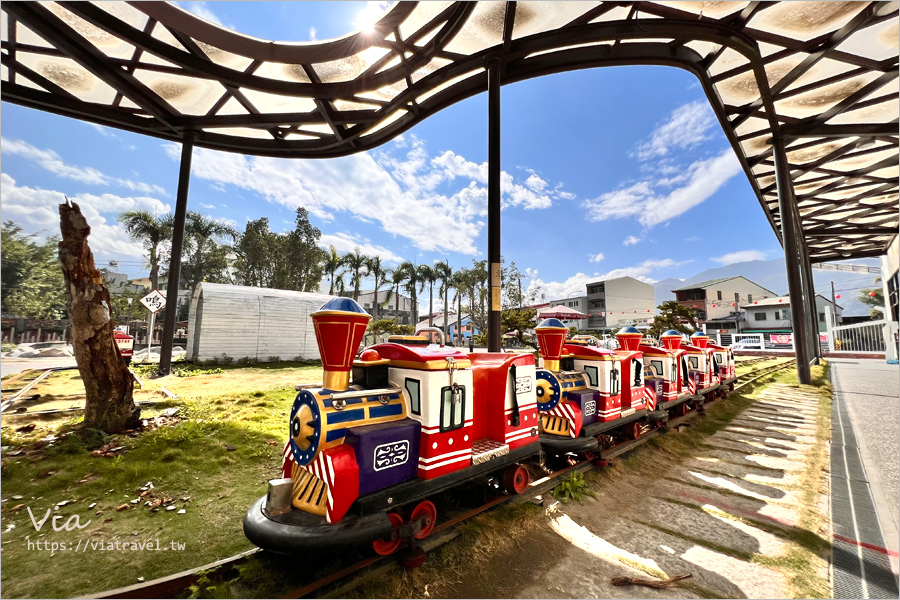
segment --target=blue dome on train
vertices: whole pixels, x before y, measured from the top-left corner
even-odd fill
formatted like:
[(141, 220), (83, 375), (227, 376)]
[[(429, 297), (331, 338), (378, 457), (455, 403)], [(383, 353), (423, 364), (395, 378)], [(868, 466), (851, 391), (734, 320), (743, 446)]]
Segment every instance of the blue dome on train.
[(691, 335), (691, 339), (698, 338), (708, 338), (708, 335), (702, 332), (702, 331), (698, 331)]
[(672, 329), (666, 331), (660, 336), (663, 337), (682, 337), (682, 333), (676, 330)]
[(553, 318), (549, 318), (542, 321), (537, 327), (540, 328), (550, 327), (559, 328), (563, 328), (568, 329), (559, 319)]
[(369, 315), (353, 298), (339, 297), (329, 301), (320, 308), (319, 311), (337, 311), (359, 313)]
[(632, 326), (628, 326), (621, 329), (617, 332), (617, 335), (626, 334), (634, 334), (643, 335), (636, 327)]

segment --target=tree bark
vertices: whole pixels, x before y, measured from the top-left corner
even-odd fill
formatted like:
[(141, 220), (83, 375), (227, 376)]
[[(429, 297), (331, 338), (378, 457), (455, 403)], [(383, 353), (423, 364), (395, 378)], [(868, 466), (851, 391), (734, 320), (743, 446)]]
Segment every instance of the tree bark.
[(140, 410), (133, 401), (133, 378), (120, 355), (114, 340), (114, 327), (110, 315), (110, 295), (103, 283), (102, 274), (97, 270), (87, 239), (91, 231), (77, 203), (60, 204), (59, 210), (62, 240), (59, 244), (59, 259), (63, 270), (74, 354), (85, 388), (86, 400), (83, 424), (85, 428), (102, 430), (107, 433), (117, 433), (136, 426), (140, 418)]

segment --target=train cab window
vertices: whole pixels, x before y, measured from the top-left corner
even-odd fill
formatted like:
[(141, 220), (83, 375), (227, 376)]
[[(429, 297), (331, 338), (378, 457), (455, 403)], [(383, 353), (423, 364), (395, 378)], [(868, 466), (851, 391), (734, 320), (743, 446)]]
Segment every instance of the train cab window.
[(715, 374), (716, 373), (718, 373), (718, 361), (715, 354), (712, 355), (711, 366), (711, 372)]
[(454, 390), (453, 386), (446, 386), (441, 389), (441, 417), (440, 432), (451, 431), (462, 427), (464, 421), (465, 387), (459, 386)]
[(599, 387), (599, 379), (598, 368), (595, 366), (585, 366), (584, 369), (585, 376), (587, 377), (589, 386), (592, 387)]
[(651, 360), (650, 363), (655, 377), (664, 377), (664, 366), (662, 360)]
[(410, 399), (410, 411), (414, 414), (421, 415), (420, 383), (419, 380), (409, 378), (405, 378), (405, 387)]
[(643, 384), (644, 379), (643, 374), (643, 366), (641, 361), (637, 359), (632, 359), (632, 368), (634, 375), (633, 386), (634, 388), (641, 387)]
[(690, 377), (689, 375), (688, 364), (686, 359), (683, 355), (681, 358), (681, 367), (683, 382), (684, 385), (687, 385)]
[(697, 357), (689, 357), (688, 361), (692, 370), (700, 370), (699, 363), (699, 358)]

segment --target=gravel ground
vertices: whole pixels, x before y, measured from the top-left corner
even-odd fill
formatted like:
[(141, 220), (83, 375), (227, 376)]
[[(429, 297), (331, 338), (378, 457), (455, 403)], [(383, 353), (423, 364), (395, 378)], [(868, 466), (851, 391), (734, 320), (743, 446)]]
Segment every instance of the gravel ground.
[[(900, 435), (900, 401), (897, 396), (900, 385), (900, 366), (887, 364), (884, 360), (831, 359), (829, 361), (834, 392), (840, 395), (847, 405), (860, 447), (862, 458), (888, 549), (897, 550), (900, 519), (898, 512), (898, 497), (900, 493)], [(894, 557), (895, 572), (897, 562)]]

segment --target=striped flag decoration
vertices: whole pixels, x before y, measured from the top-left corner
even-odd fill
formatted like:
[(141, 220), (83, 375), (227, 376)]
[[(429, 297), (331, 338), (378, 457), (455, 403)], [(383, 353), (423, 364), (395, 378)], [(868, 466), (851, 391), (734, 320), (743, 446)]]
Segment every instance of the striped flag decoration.
[(646, 400), (646, 404), (648, 409), (652, 411), (656, 409), (656, 394), (647, 387), (645, 385), (643, 388), (643, 394)]
[(290, 441), (288, 441), (283, 452), (282, 473), (284, 478), (289, 478), (291, 477), (294, 460), (292, 451)]
[(549, 414), (567, 419), (569, 421), (570, 425), (569, 429), (570, 437), (576, 437), (577, 431), (575, 415), (570, 403), (566, 402), (559, 402), (554, 408), (549, 411)]
[(694, 378), (690, 377), (688, 381), (688, 387), (691, 394), (696, 395), (697, 391), (697, 384)]

